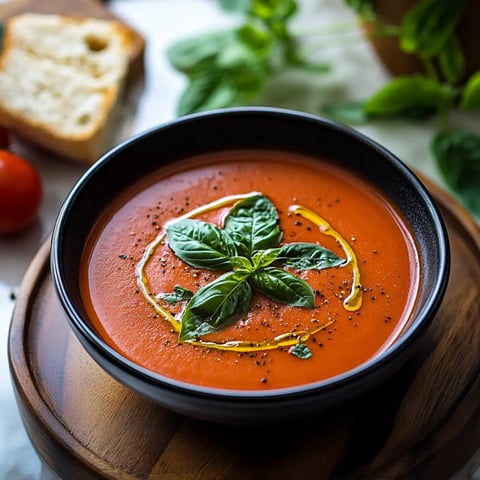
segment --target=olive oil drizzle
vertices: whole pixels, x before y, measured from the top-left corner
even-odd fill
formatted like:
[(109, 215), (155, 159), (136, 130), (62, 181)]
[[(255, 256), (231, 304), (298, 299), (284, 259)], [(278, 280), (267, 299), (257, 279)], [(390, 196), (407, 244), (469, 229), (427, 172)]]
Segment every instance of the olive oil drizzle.
[(333, 237), (342, 248), (347, 258), (345, 263), (342, 266), (352, 265), (352, 286), (350, 294), (346, 297), (343, 303), (344, 307), (347, 311), (356, 311), (361, 307), (363, 294), (361, 283), (359, 266), (355, 253), (349, 243), (343, 237), (340, 233), (333, 229), (329, 223), (324, 219), (311, 210), (301, 205), (294, 205), (289, 207), (289, 211), (310, 221), (317, 226), (322, 234)]
[[(223, 350), (230, 350), (238, 352), (249, 352), (275, 349), (281, 347), (289, 347), (308, 340), (312, 336), (333, 324), (335, 320), (330, 320), (311, 330), (301, 330), (284, 333), (276, 336), (272, 339), (261, 342), (238, 340), (233, 340), (222, 342), (217, 342), (199, 339), (186, 340), (187, 343), (208, 348)], [(355, 254), (346, 240), (337, 232), (321, 217), (303, 206), (295, 205), (290, 207), (290, 211), (303, 217), (319, 227), (321, 233), (334, 237), (343, 249), (348, 258), (342, 267), (352, 264), (353, 270), (353, 284), (351, 294), (344, 300), (344, 308), (350, 311), (359, 309), (361, 305), (362, 291), (360, 287), (360, 275)], [(179, 333), (181, 328), (180, 321), (166, 308), (159, 304), (155, 296), (151, 291), (145, 269), (155, 250), (165, 239), (166, 234), (164, 230), (148, 245), (136, 268), (137, 284), (146, 301), (150, 303), (158, 314), (170, 323), (175, 332)], [(194, 218), (199, 215), (230, 205), (236, 202), (260, 194), (257, 192), (249, 192), (251, 193), (226, 196), (196, 208), (177, 218)]]

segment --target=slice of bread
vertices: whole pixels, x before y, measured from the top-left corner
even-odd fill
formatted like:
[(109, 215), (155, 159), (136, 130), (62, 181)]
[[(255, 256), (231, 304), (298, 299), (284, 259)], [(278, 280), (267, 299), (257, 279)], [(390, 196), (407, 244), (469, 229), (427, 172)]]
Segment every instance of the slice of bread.
[(92, 163), (111, 146), (116, 108), (124, 86), (128, 68), (128, 59), (132, 42), (132, 32), (117, 21), (69, 17), (61, 15), (23, 14), (12, 18), (7, 22), (0, 62), (0, 124), (10, 129), (15, 133), (47, 149), (72, 159)]

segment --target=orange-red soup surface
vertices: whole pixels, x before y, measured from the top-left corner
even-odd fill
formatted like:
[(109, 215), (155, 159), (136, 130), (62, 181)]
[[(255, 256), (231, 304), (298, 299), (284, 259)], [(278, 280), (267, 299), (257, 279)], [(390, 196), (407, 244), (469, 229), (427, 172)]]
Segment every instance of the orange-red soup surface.
[[(126, 192), (109, 207), (95, 227), (86, 246), (80, 274), (82, 295), (93, 325), (110, 346), (135, 363), (167, 377), (192, 384), (229, 389), (251, 390), (283, 388), (307, 384), (339, 375), (356, 367), (388, 348), (404, 329), (417, 296), (419, 267), (415, 243), (402, 218), (377, 190), (364, 181), (330, 163), (295, 154), (266, 151), (233, 151), (206, 155), (166, 166)], [(345, 259), (345, 253), (335, 238), (326, 235), (312, 222), (288, 211), (293, 204), (305, 206), (327, 221), (349, 243), (357, 258), (363, 297), (361, 307), (355, 311), (345, 310), (344, 301), (352, 289), (352, 266), (336, 267), (318, 271), (293, 272), (308, 282), (315, 291), (315, 309), (310, 309), (280, 304), (254, 292), (248, 316), (204, 338), (220, 344), (231, 339), (265, 343), (283, 333), (310, 331), (327, 326), (304, 341), (313, 355), (305, 360), (291, 354), (288, 347), (248, 352), (211, 348), (178, 341), (178, 334), (144, 297), (137, 281), (137, 268), (147, 247), (163, 230), (165, 223), (219, 198), (259, 191), (271, 200), (276, 207), (283, 233), (282, 243), (297, 242), (317, 242)], [(172, 291), (176, 284), (195, 291), (217, 277), (219, 273), (192, 267), (181, 261), (163, 240), (154, 251), (144, 270), (153, 295)], [(203, 213), (196, 218), (221, 226), (232, 204)], [(173, 313), (179, 313), (179, 305), (170, 307)]]

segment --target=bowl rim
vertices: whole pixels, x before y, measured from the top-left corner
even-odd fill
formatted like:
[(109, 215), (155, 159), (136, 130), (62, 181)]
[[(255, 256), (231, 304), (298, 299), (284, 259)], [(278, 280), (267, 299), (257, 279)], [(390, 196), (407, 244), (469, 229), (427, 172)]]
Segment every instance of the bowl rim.
[[(390, 361), (394, 362), (404, 353), (429, 325), (440, 305), (447, 287), (450, 268), (450, 255), (448, 235), (443, 219), (431, 195), (415, 173), (394, 154), (371, 138), (349, 126), (312, 114), (289, 109), (273, 107), (233, 107), (196, 113), (177, 118), (149, 128), (125, 140), (105, 153), (81, 175), (63, 202), (54, 225), (52, 236), (50, 262), (53, 284), (71, 327), (89, 347), (107, 359), (109, 363), (122, 369), (150, 384), (169, 390), (205, 398), (253, 400), (270, 400), (310, 395), (337, 389), (360, 381), (373, 373), (379, 373)], [(211, 387), (188, 383), (165, 376), (147, 369), (128, 359), (107, 344), (84, 320), (75, 308), (62, 281), (62, 271), (60, 264), (61, 241), (64, 229), (63, 225), (70, 213), (76, 198), (86, 182), (101, 171), (105, 164), (114, 160), (122, 151), (130, 148), (145, 138), (153, 135), (158, 131), (209, 118), (234, 115), (251, 115), (264, 114), (309, 121), (334, 130), (343, 135), (349, 136), (388, 159), (408, 180), (420, 196), (432, 219), (438, 243), (439, 256), (438, 261), (438, 275), (421, 311), (406, 330), (390, 347), (350, 370), (326, 379), (296, 386), (261, 390), (246, 390)]]

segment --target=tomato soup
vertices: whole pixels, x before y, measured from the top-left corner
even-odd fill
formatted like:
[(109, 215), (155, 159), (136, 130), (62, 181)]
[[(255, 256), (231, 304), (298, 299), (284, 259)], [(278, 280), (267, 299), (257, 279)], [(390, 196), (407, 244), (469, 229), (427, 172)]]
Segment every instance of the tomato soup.
[(138, 365), (167, 377), (187, 383), (223, 389), (246, 390), (276, 389), (308, 384), (342, 374), (378, 355), (397, 339), (407, 323), (418, 294), (420, 270), (415, 240), (398, 212), (377, 189), (351, 173), (326, 161), (291, 153), (259, 150), (218, 152), (167, 165), (134, 186), (106, 210), (94, 228), (85, 247), (80, 278), (82, 297), (94, 327), (111, 347)]

